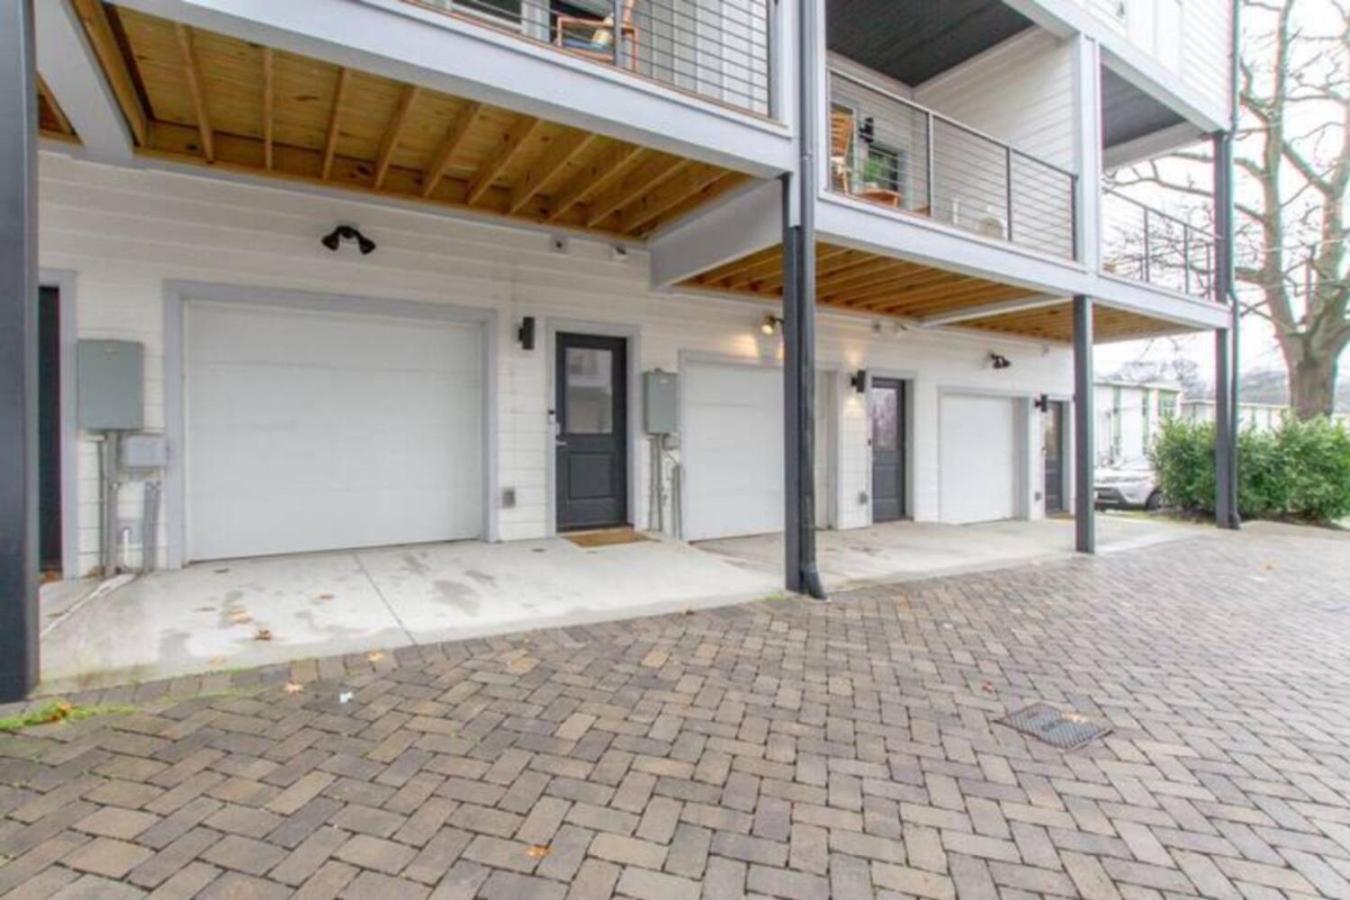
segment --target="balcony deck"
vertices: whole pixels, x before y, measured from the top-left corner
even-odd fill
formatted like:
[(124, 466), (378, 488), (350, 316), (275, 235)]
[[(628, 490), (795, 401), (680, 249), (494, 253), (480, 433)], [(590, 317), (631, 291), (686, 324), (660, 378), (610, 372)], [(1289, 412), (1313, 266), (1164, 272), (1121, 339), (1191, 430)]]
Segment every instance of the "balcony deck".
[[(96, 0), (75, 0), (78, 13), (143, 157), (330, 187), (555, 227), (573, 228), (638, 240), (747, 179), (742, 173), (550, 121), (192, 27)], [(61, 130), (58, 102), (44, 101), (43, 136), (75, 139)]]
[[(911, 327), (955, 326), (1060, 343), (1072, 342), (1072, 314), (1070, 298), (1051, 297), (1017, 286), (820, 241), (817, 245), (817, 301), (822, 308), (898, 320)], [(781, 246), (774, 246), (723, 265), (681, 282), (682, 288), (748, 297), (775, 304), (781, 301), (783, 282)], [(1098, 304), (1094, 318), (1095, 340), (1100, 343), (1140, 339), (1194, 331), (1198, 327)]]

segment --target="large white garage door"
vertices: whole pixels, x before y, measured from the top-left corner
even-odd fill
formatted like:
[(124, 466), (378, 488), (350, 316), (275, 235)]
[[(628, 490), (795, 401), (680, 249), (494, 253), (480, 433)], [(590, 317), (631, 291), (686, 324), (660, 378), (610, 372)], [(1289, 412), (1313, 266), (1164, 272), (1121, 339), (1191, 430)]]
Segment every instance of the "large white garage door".
[(1009, 398), (955, 394), (942, 396), (940, 410), (940, 509), (942, 521), (955, 524), (1010, 519), (1016, 515), (1017, 462), (1016, 401)]
[(482, 328), (476, 324), (231, 304), (189, 302), (185, 321), (187, 555), (193, 560), (479, 537), (482, 520), (483, 417)]
[(681, 441), (684, 478), (684, 532), (686, 539), (697, 540), (781, 531), (784, 517), (782, 386), (781, 369), (762, 366), (699, 363), (686, 366), (683, 372), (684, 403)]

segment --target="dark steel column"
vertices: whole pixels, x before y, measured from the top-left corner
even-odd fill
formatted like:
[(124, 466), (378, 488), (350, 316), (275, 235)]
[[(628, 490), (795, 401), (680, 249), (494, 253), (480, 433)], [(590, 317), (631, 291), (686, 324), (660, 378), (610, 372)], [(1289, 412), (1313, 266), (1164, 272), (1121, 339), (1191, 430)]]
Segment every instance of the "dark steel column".
[(784, 353), (785, 503), (785, 569), (787, 589), (820, 598), (825, 597), (816, 565), (814, 516), (815, 264), (814, 207), (816, 198), (815, 153), (818, 125), (815, 114), (815, 58), (816, 32), (815, 0), (800, 0), (797, 56), (799, 157), (798, 161), (796, 225), (792, 225), (792, 175), (783, 177)]
[(1085, 295), (1077, 295), (1073, 301), (1074, 373), (1075, 399), (1074, 408), (1075, 510), (1076, 550), (1085, 553), (1095, 553), (1095, 511), (1094, 500), (1095, 460), (1093, 366), (1093, 301)]
[(1240, 314), (1234, 290), (1233, 172), (1231, 131), (1214, 134), (1214, 191), (1216, 234), (1214, 293), (1216, 302), (1228, 304), (1231, 310), (1231, 327), (1216, 331), (1215, 388), (1216, 415), (1215, 419), (1216, 489), (1215, 506), (1216, 524), (1222, 528), (1240, 528), (1240, 514), (1238, 506), (1238, 455), (1237, 446), (1239, 377), (1238, 372), (1238, 327)]
[(37, 121), (32, 0), (0, 0), (0, 123), (0, 236), (0, 702), (22, 699), (38, 681), (37, 532), (37, 267), (36, 255)]

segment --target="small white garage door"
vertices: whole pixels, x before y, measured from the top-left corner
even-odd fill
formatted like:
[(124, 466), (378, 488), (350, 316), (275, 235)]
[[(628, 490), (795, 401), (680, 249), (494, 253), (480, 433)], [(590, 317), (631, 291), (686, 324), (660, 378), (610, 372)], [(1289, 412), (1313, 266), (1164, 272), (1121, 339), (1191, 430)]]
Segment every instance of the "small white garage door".
[(763, 366), (699, 363), (684, 367), (682, 441), (684, 489), (684, 536), (691, 541), (781, 531), (784, 517), (782, 386), (781, 369)]
[(943, 396), (940, 402), (940, 508), (942, 521), (956, 524), (1011, 519), (1017, 514), (1017, 401), (1004, 397), (952, 394)]
[(483, 416), (482, 329), (479, 324), (194, 301), (185, 306), (187, 556), (199, 560), (479, 537), (482, 523)]

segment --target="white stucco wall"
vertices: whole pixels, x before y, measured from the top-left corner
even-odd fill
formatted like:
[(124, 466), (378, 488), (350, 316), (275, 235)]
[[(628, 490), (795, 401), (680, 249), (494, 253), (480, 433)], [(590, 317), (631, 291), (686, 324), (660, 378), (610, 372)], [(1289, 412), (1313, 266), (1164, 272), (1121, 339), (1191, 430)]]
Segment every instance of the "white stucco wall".
[[(40, 261), (43, 268), (74, 271), (78, 336), (139, 340), (146, 348), (146, 428), (164, 428), (164, 282), (181, 280), (492, 308), (498, 312), (496, 365), (499, 398), (494, 463), (499, 487), (516, 489), (516, 507), (498, 510), (500, 539), (543, 537), (550, 530), (549, 467), (554, 447), (547, 412), (552, 405), (545, 339), (550, 321), (589, 322), (634, 330), (640, 369), (678, 370), (682, 351), (744, 359), (776, 358), (780, 343), (757, 328), (768, 307), (754, 302), (649, 290), (647, 255), (639, 250), (618, 261), (604, 241), (571, 238), (566, 253), (552, 252), (548, 233), (476, 223), (350, 199), (183, 175), (108, 167), (44, 153), (40, 168)], [(866, 405), (848, 384), (848, 374), (863, 367), (877, 374), (912, 378), (912, 513), (920, 520), (938, 519), (938, 396), (943, 388), (974, 388), (1025, 398), (1071, 392), (1071, 356), (1068, 348), (962, 332), (901, 332), (866, 318), (824, 314), (819, 324), (818, 359), (833, 384), (837, 425), (831, 489), (836, 527), (866, 526), (871, 514), (859, 495), (870, 490)], [(95, 445), (82, 435), (78, 455), (79, 569), (88, 570), (97, 560), (98, 520)], [(355, 223), (380, 246), (371, 257), (329, 252), (317, 240), (338, 221)], [(648, 525), (646, 439), (631, 450), (638, 464), (636, 525)], [(540, 343), (533, 352), (523, 351), (514, 339), (515, 325), (526, 315), (538, 317)], [(1039, 515), (1040, 474), (1033, 463), (1026, 472), (1026, 510)], [(137, 519), (141, 502), (138, 488), (124, 492), (121, 516)], [(987, 363), (991, 349), (1013, 360), (1013, 368), (994, 373)], [(1039, 423), (1029, 423), (1029, 458), (1040, 460)]]

